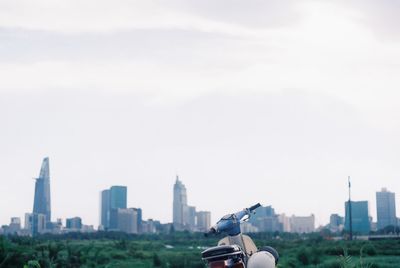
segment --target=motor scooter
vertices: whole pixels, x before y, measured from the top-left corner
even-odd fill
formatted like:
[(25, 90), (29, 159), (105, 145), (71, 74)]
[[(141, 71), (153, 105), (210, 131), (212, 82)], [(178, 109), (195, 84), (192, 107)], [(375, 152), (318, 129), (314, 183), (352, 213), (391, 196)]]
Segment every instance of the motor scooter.
[(228, 235), (219, 241), (217, 246), (209, 248), (202, 252), (202, 258), (207, 264), (209, 268), (275, 268), (279, 259), (279, 255), (277, 251), (271, 247), (265, 247), (259, 250), (258, 249), (250, 237), (242, 234), (240, 226), (241, 222), (248, 220), (251, 216), (254, 210), (261, 206), (260, 203), (235, 213), (226, 215), (219, 220), (205, 235), (207, 236), (212, 234), (225, 233)]

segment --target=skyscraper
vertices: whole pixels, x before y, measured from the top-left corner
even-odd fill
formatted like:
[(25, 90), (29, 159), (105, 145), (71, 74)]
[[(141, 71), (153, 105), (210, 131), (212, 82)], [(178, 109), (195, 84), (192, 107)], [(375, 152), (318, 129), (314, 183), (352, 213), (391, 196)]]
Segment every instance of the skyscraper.
[(143, 221), (142, 216), (142, 209), (140, 208), (130, 208), (133, 209), (135, 212), (136, 210), (137, 218), (137, 231), (138, 233), (142, 233), (142, 225)]
[(211, 225), (211, 213), (207, 211), (200, 211), (196, 213), (197, 221), (197, 227), (199, 231), (204, 232), (208, 231)]
[[(368, 234), (370, 231), (370, 221), (369, 216), (368, 201), (351, 201), (352, 228), (354, 233), (363, 234)], [(349, 201), (345, 202), (345, 230), (350, 231), (349, 202), (347, 202)]]
[(186, 218), (188, 214), (186, 188), (184, 184), (180, 181), (178, 176), (176, 176), (176, 181), (174, 185), (173, 192), (174, 193), (173, 198), (173, 223), (175, 228), (179, 230), (179, 229), (183, 229), (185, 224), (186, 224)]
[(313, 214), (309, 216), (294, 216), (296, 215), (291, 216), (290, 221), (290, 228), (291, 232), (296, 233), (309, 233), (314, 232), (315, 228), (315, 217)]
[(45, 232), (46, 228), (46, 215), (38, 213), (26, 213), (25, 216), (25, 229), (27, 229), (31, 235), (36, 236), (34, 235), (40, 234)]
[(117, 212), (113, 213), (114, 210), (121, 209), (127, 209), (127, 186), (113, 186), (109, 189), (104, 190), (101, 192), (100, 209), (100, 224), (103, 228), (107, 229), (111, 227), (111, 223), (117, 221), (116, 216), (117, 218)]
[[(173, 226), (176, 230), (180, 230), (180, 231), (184, 230), (195, 231), (199, 229), (197, 220), (198, 220), (197, 216), (196, 207), (188, 205), (187, 198), (187, 194), (185, 185), (180, 181), (178, 176), (176, 176), (176, 181), (173, 188)], [(207, 225), (204, 220), (202, 224), (202, 228)]]
[(50, 189), (50, 185), (49, 162), (49, 158), (47, 157), (43, 159), (43, 160), (39, 176), (40, 177), (36, 178), (35, 189), (34, 201), (33, 212), (35, 214), (41, 214), (45, 215), (46, 224), (51, 222), (51, 208)]
[(382, 229), (388, 226), (396, 226), (397, 224), (396, 210), (395, 199), (395, 193), (389, 192), (386, 188), (382, 188), (381, 192), (376, 192), (377, 223), (377, 227), (378, 229)]
[(187, 206), (187, 221), (188, 227), (192, 230), (194, 230), (196, 227), (196, 207), (194, 206)]
[(21, 219), (17, 217), (12, 217), (11, 220), (10, 224), (7, 227), (5, 233), (8, 234), (14, 235), (19, 233), (21, 229)]
[(67, 229), (80, 230), (82, 229), (82, 219), (79, 217), (75, 217), (73, 218), (67, 218), (66, 221), (66, 227)]
[(337, 214), (331, 214), (330, 217), (329, 229), (333, 232), (338, 232), (342, 230), (343, 228), (344, 218), (340, 216)]
[(258, 208), (257, 207), (255, 215), (254, 215), (250, 218), (249, 223), (258, 228), (259, 231), (269, 232), (282, 231), (283, 227), (282, 223), (279, 220), (278, 215), (275, 214), (275, 209), (270, 206), (262, 206)]
[(110, 207), (111, 209), (118, 208), (127, 208), (127, 187), (125, 186), (112, 186), (110, 189)]
[(109, 228), (109, 222), (110, 214), (109, 216), (110, 210), (110, 191), (108, 188), (107, 190), (103, 190), (101, 193), (100, 200), (100, 225), (105, 229)]
[(136, 209), (130, 208), (129, 209), (123, 208), (116, 208), (111, 210), (110, 223), (110, 229), (115, 231), (119, 231), (127, 233), (138, 233), (138, 212)]

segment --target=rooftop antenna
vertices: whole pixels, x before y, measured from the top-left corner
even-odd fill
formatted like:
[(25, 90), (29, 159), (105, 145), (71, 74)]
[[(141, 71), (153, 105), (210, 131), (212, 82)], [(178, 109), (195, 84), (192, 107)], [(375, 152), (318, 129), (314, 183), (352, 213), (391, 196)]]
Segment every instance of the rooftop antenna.
[(352, 223), (352, 214), (351, 197), (351, 187), (350, 176), (348, 176), (348, 180), (349, 196), (348, 204), (349, 212), (349, 232), (350, 230), (349, 240), (353, 240), (353, 236)]

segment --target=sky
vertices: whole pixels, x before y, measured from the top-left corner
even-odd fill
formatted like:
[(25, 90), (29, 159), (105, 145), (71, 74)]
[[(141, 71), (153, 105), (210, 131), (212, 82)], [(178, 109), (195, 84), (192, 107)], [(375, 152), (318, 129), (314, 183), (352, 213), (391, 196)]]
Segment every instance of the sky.
[(142, 207), (144, 217), (172, 222), (172, 189), (177, 173), (187, 188), (189, 204), (212, 212), (212, 220), (257, 203), (273, 206), (277, 213), (303, 216), (316, 214), (316, 225), (327, 224), (331, 213), (344, 214), (344, 203), (347, 198), (347, 177), (351, 175), (353, 200), (369, 200), (370, 215), (376, 220), (375, 193), (383, 187), (400, 194), (400, 91), (400, 22), (398, 1), (357, 0), (353, 1), (203, 0), (136, 1), (132, 0), (1, 0), (0, 8), (0, 224), (8, 224), (12, 216), (22, 217), (33, 208), (34, 178), (38, 176), (42, 159), (48, 155), (50, 160), (52, 219), (82, 216), (84, 224), (99, 225), (99, 192), (113, 185), (126, 185), (128, 189), (128, 207)]

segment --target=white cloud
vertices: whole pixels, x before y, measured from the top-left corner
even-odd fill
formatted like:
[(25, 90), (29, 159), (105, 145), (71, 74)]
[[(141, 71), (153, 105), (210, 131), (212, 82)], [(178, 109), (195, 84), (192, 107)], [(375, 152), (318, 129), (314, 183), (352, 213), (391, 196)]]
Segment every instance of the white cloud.
[[(0, 88), (4, 90), (26, 90), (65, 89), (115, 91), (142, 93), (152, 95), (156, 98), (177, 98), (181, 95), (194, 97), (217, 90), (222, 92), (261, 91), (274, 91), (290, 88), (297, 88), (309, 91), (324, 92), (364, 108), (374, 106), (383, 107), (396, 105), (392, 96), (400, 82), (395, 74), (398, 70), (397, 63), (400, 59), (400, 50), (396, 44), (380, 42), (368, 29), (357, 22), (361, 14), (332, 4), (320, 3), (306, 3), (297, 9), (305, 17), (302, 21), (290, 27), (248, 30), (249, 35), (242, 35), (239, 30), (233, 38), (228, 29), (226, 33), (207, 34), (198, 30), (177, 30), (165, 29), (118, 31), (107, 33), (60, 34), (40, 31), (17, 31), (18, 38), (3, 39), (11, 44), (17, 44), (16, 57), (23, 55), (27, 59), (34, 57), (33, 62), (15, 62), (3, 63), (0, 67), (5, 78), (0, 81)], [(0, 57), (7, 58), (13, 53), (13, 45), (0, 52)], [(30, 46), (26, 50), (23, 45), (30, 42)], [(209, 21), (203, 20), (206, 26)]]
[(234, 34), (250, 34), (255, 32), (250, 28), (216, 19), (205, 19), (195, 14), (190, 14), (157, 1), (135, 1), (121, 0), (113, 1), (112, 5), (107, 1), (97, 1), (93, 0), (81, 1), (76, 0), (66, 1), (59, 0), (55, 1), (40, 0), (36, 1), (19, 0), (13, 1), (5, 0), (0, 5), (0, 26), (5, 27), (64, 32), (69, 33), (102, 32), (110, 32), (118, 30), (137, 29), (169, 29), (173, 28), (182, 29), (192, 29), (209, 32), (220, 32)]

